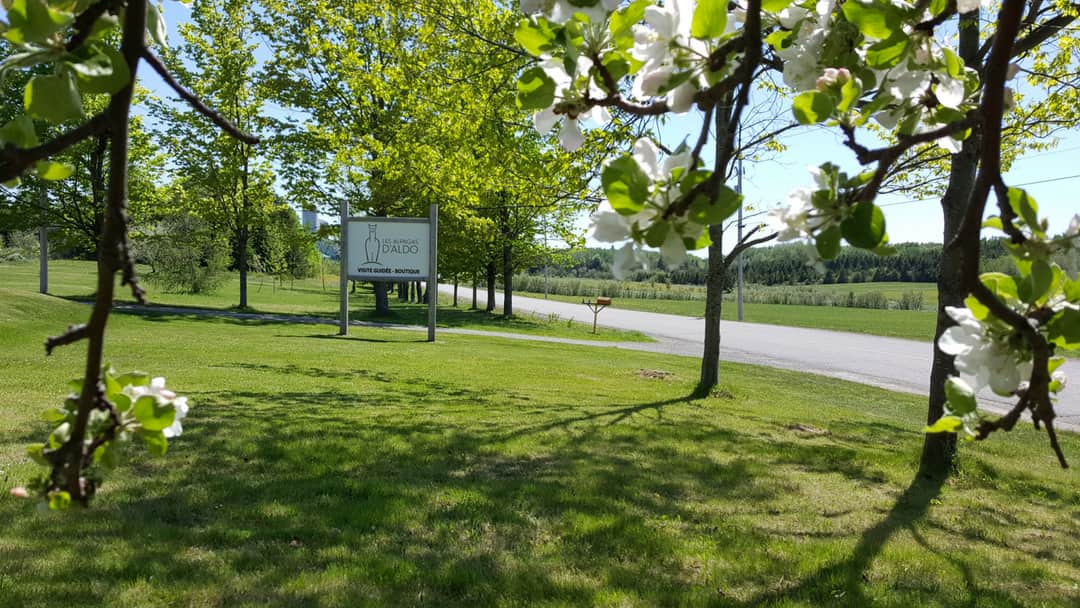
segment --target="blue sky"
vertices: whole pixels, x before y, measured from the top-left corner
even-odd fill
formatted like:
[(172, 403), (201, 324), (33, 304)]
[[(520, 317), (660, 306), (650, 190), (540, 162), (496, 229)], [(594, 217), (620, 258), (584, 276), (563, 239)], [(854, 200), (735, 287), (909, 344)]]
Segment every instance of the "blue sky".
[[(812, 184), (806, 168), (829, 160), (851, 172), (858, 171), (858, 166), (851, 152), (841, 144), (835, 130), (816, 128), (798, 130), (783, 140), (789, 150), (769, 161), (745, 164), (744, 191), (746, 204), (760, 210), (775, 207), (783, 201), (791, 190)], [(1041, 213), (1050, 219), (1051, 232), (1063, 232), (1073, 214), (1080, 212), (1080, 203), (1074, 193), (1080, 190), (1080, 134), (1072, 132), (1061, 135), (1057, 149), (1034, 153), (1017, 161), (1005, 177), (1007, 184), (1024, 187), (1039, 203)], [(937, 200), (912, 201), (909, 195), (880, 196), (878, 202), (886, 212), (887, 228), (891, 242), (942, 242), (942, 219)], [(687, 136), (691, 142), (696, 137), (702, 114), (695, 111), (680, 117), (675, 117), (661, 130), (660, 137), (664, 143), (676, 145)], [(166, 2), (165, 9), (170, 41), (178, 40), (176, 25), (188, 18), (189, 8), (178, 2)], [(144, 67), (140, 72), (141, 82), (161, 97), (176, 98), (154, 73)], [(1013, 83), (1020, 93), (1030, 98), (1040, 94), (1018, 78)], [(584, 232), (588, 225), (588, 217), (582, 217), (579, 224)], [(608, 246), (589, 239), (589, 246)], [(703, 156), (711, 163), (708, 146)], [(995, 208), (992, 200), (987, 214), (992, 214)]]

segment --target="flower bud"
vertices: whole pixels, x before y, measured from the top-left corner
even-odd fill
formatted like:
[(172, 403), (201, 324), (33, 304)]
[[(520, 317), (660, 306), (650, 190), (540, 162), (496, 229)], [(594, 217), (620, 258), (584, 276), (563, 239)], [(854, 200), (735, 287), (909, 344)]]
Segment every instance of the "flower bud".
[(29, 498), (29, 493), (25, 487), (15, 487), (10, 490), (10, 495), (17, 498)]

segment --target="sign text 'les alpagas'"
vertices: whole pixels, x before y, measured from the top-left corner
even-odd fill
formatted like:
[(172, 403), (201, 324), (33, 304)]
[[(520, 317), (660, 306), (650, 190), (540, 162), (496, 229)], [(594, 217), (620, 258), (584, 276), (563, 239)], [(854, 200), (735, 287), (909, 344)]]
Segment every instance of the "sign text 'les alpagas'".
[(426, 220), (406, 221), (412, 218), (350, 218), (348, 228), (349, 236), (348, 249), (349, 279), (386, 281), (427, 280), (428, 274), (430, 227)]
[(428, 340), (434, 341), (437, 293), (437, 205), (431, 205), (428, 218), (348, 217), (348, 205), (342, 205), (342, 226), (343, 254), (341, 280), (341, 292), (340, 335), (347, 334), (349, 313), (347, 284), (349, 280), (384, 282), (427, 281), (429, 299)]

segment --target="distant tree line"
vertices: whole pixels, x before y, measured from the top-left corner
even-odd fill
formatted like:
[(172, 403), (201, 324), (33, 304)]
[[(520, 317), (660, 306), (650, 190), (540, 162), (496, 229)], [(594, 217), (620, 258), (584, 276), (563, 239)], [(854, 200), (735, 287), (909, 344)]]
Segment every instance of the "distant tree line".
[[(744, 280), (748, 283), (768, 285), (788, 285), (878, 282), (933, 282), (937, 280), (942, 245), (932, 243), (903, 243), (895, 245), (896, 253), (890, 256), (879, 256), (869, 251), (845, 246), (836, 258), (824, 263), (824, 274), (814, 267), (808, 245), (793, 243), (752, 249), (744, 253)], [(615, 249), (587, 248), (581, 250), (565, 252), (548, 266), (549, 276), (600, 279), (614, 279), (611, 271)], [(665, 265), (658, 253), (648, 253), (648, 266), (631, 274), (628, 280), (644, 282), (692, 285), (704, 285), (707, 263), (703, 258), (689, 257), (686, 262), (675, 268)], [(987, 271), (1014, 272), (1002, 239), (983, 240), (981, 264)], [(726, 280), (727, 287), (734, 286), (735, 271), (732, 267)], [(529, 268), (529, 274), (543, 274), (544, 266)]]

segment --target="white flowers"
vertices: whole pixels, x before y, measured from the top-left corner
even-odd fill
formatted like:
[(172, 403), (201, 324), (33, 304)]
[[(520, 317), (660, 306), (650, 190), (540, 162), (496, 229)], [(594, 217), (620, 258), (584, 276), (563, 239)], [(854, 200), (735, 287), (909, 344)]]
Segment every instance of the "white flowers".
[(787, 194), (787, 207), (770, 211), (769, 215), (779, 226), (777, 241), (786, 241), (812, 237), (814, 231), (821, 229), (830, 222), (830, 218), (814, 206), (812, 200), (815, 191), (832, 188), (827, 177), (820, 167), (810, 166), (808, 170), (814, 178), (817, 189), (799, 188)]
[(1075, 214), (1072, 219), (1065, 233), (1065, 238), (1075, 238), (1080, 236), (1080, 214)]
[[(573, 152), (583, 144), (584, 138), (578, 124), (579, 119), (591, 120), (602, 125), (610, 121), (612, 117), (603, 106), (596, 106), (576, 114), (567, 106), (572, 106), (576, 98), (575, 79), (580, 74), (588, 75), (593, 63), (588, 58), (581, 56), (574, 67), (574, 74), (568, 73), (563, 62), (550, 57), (543, 60), (540, 65), (544, 71), (555, 83), (555, 97), (553, 105), (536, 112), (533, 116), (534, 126), (540, 134), (546, 134), (562, 119), (562, 126), (559, 132), (560, 144), (567, 150)], [(594, 97), (603, 97), (603, 93), (594, 85), (590, 85), (590, 95)], [(564, 106), (557, 111), (560, 104)]]
[(973, 386), (976, 391), (988, 386), (997, 394), (1007, 396), (1014, 394), (1021, 384), (1029, 380), (1032, 370), (1030, 354), (1026, 359), (1009, 347), (1005, 339), (997, 339), (988, 332), (986, 326), (976, 318), (967, 307), (946, 307), (945, 312), (958, 324), (946, 330), (938, 341), (938, 348), (946, 354), (954, 356), (957, 370), (974, 379)]
[[(687, 251), (687, 241), (697, 242), (704, 230), (704, 226), (679, 217), (661, 219), (665, 210), (681, 197), (680, 180), (690, 168), (692, 155), (687, 151), (667, 155), (661, 163), (660, 150), (651, 139), (641, 138), (635, 142), (631, 156), (632, 162), (648, 181), (647, 196), (639, 211), (618, 212), (606, 201), (593, 216), (593, 237), (602, 242), (621, 242), (647, 230), (646, 241), (651, 245), (659, 248), (665, 263), (674, 266), (682, 262)], [(631, 243), (619, 250), (614, 270), (616, 277), (624, 276), (628, 271), (639, 265), (643, 258)], [(658, 229), (662, 231), (657, 236), (651, 232)]]
[(154, 377), (148, 385), (128, 385), (123, 388), (122, 393), (130, 398), (133, 403), (142, 397), (149, 396), (156, 398), (158, 405), (171, 404), (175, 410), (175, 416), (172, 424), (163, 430), (164, 436), (170, 438), (179, 436), (182, 432), (181, 420), (186, 417), (189, 407), (186, 397), (178, 397), (175, 392), (165, 388), (165, 379), (161, 377)]

